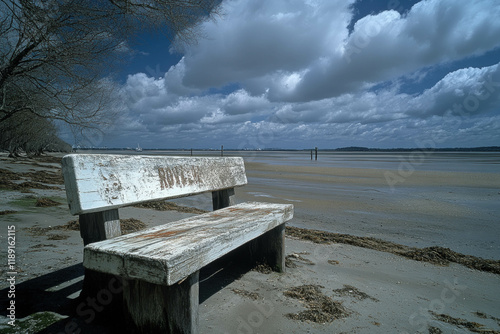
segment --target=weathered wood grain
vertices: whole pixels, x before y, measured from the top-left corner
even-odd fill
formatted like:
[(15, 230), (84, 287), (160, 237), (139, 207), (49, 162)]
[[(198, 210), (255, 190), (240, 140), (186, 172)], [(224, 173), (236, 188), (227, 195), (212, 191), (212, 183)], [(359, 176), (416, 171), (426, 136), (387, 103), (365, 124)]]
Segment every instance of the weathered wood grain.
[(125, 320), (127, 323), (127, 332), (141, 334), (160, 333), (193, 334), (198, 332), (199, 285), (199, 273), (198, 270), (181, 283), (170, 286), (158, 285), (138, 280), (129, 280), (124, 284), (123, 301)]
[(98, 212), (83, 214), (79, 215), (80, 234), (83, 239), (85, 245), (90, 243), (104, 240), (119, 236), (121, 235), (121, 230), (118, 209), (107, 210)]
[(274, 271), (284, 273), (286, 269), (285, 264), (285, 224), (282, 224), (269, 231), (268, 231), (259, 237), (253, 240), (249, 244), (251, 261), (255, 262), (268, 264)]
[(293, 205), (249, 202), (156, 227), (150, 229), (95, 243), (86, 246), (84, 252), (84, 267), (98, 271), (118, 275), (128, 279), (136, 279), (160, 285), (171, 285), (186, 277), (230, 251), (290, 220), (293, 216)]
[(234, 200), (235, 195), (234, 188), (228, 188), (230, 189), (225, 189), (217, 191), (212, 192), (212, 196), (213, 210), (217, 210), (230, 206), (234, 205), (235, 203), (234, 204), (235, 198)]
[[(84, 214), (79, 216), (80, 234), (83, 239), (84, 246), (88, 244), (116, 237), (121, 235), (121, 231), (119, 217), (118, 208), (104, 211)], [(80, 299), (85, 300), (88, 298), (93, 298), (103, 289), (107, 288), (111, 279), (113, 279), (112, 275), (94, 271), (90, 269), (85, 269), (85, 273)], [(114, 306), (120, 303), (119, 298), (114, 298), (113, 302)]]
[(68, 203), (72, 214), (78, 214), (94, 212), (115, 208), (147, 201), (181, 197), (211, 191), (217, 191), (247, 184), (243, 159), (236, 157), (176, 157), (154, 156), (123, 155), (87, 154), (72, 154), (64, 157), (62, 161)]

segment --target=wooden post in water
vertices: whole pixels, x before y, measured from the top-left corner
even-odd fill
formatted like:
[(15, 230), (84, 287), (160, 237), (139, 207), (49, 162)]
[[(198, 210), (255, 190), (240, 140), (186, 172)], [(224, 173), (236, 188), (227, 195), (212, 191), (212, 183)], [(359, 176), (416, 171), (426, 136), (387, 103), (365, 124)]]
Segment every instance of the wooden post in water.
[(311, 148), (311, 162), (313, 159), (313, 151)]
[(318, 156), (318, 149), (319, 148), (315, 147), (315, 160), (317, 160)]
[(191, 154), (189, 155), (193, 156), (193, 149), (191, 148), (190, 152)]
[(221, 145), (221, 157), (223, 157), (223, 145)]

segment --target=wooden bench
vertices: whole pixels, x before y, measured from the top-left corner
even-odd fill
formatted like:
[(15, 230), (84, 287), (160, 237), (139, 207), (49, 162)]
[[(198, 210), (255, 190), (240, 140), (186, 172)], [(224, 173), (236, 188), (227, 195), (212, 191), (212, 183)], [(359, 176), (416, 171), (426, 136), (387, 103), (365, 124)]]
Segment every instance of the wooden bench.
[[(288, 204), (277, 204), (250, 202), (234, 205), (234, 187), (245, 185), (247, 181), (242, 158), (176, 157), (124, 155), (73, 154), (63, 157), (63, 171), (69, 207), (72, 214), (79, 215), (81, 234), (84, 240), (84, 264), (87, 276), (94, 272), (120, 276), (123, 280), (123, 311), (130, 331), (140, 333), (197, 333), (199, 295), (199, 269), (243, 245), (251, 245), (253, 260), (267, 262), (275, 271), (284, 272), (284, 223), (293, 217), (293, 206)], [(120, 230), (118, 208), (147, 201), (169, 199), (197, 194), (211, 191), (214, 211), (122, 236)], [(88, 280), (83, 286), (97, 283)]]

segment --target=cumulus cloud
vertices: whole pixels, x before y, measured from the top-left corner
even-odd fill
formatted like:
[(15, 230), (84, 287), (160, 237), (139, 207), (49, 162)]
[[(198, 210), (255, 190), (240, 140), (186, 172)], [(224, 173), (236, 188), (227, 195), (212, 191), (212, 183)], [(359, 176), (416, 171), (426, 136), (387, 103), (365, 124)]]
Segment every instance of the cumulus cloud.
[(195, 46), (188, 48), (183, 61), (184, 71), (182, 82), (186, 87), (201, 89), (220, 87), (237, 82), (253, 94), (259, 95), (267, 91), (270, 99), (274, 101), (309, 101), (338, 96), (342, 94), (365, 89), (378, 82), (393, 79), (429, 66), (481, 54), (500, 45), (500, 41), (497, 37), (500, 33), (500, 6), (493, 1), (474, 1), (467, 5), (453, 0), (425, 1), (415, 4), (404, 16), (392, 9), (362, 18), (356, 22), (350, 35), (347, 27), (352, 17), (352, 1), (291, 1), (235, 0), (224, 3), (225, 18), (217, 22), (206, 22), (203, 27), (207, 37)]
[(459, 134), (477, 136), (479, 127), (485, 126), (492, 131), (499, 126), (500, 86), (500, 64), (454, 70), (441, 78), (433, 86), (412, 94), (401, 92), (401, 78), (418, 84), (426, 78), (429, 69), (481, 55), (500, 46), (500, 6), (494, 1), (486, 0), (464, 3), (451, 0), (427, 0), (419, 2), (403, 14), (391, 9), (363, 17), (348, 28), (353, 16), (355, 1), (335, 0), (272, 0), (232, 0), (223, 2), (224, 17), (216, 22), (205, 22), (202, 27), (206, 37), (197, 44), (186, 47), (183, 58), (161, 78), (153, 78), (143, 73), (131, 74), (122, 90), (128, 129), (137, 129), (137, 133), (161, 134), (171, 142), (231, 142), (234, 147), (291, 147), (321, 138), (324, 142), (338, 147), (344, 138), (345, 145), (405, 141), (412, 147), (425, 133), (434, 135), (437, 142), (446, 143)]
[(427, 117), (431, 115), (435, 115), (442, 116), (449, 115), (465, 117), (472, 116), (498, 110), (500, 105), (500, 63), (492, 66), (481, 68), (466, 68), (455, 71), (448, 74), (434, 86), (424, 92), (419, 96), (411, 100), (411, 105), (408, 110), (409, 115), (421, 117)]
[[(343, 0), (313, 1), (294, 0), (290, 1), (280, 0), (271, 1), (261, 0), (236, 0), (225, 2), (223, 9), (225, 13), (224, 19), (215, 23), (209, 21), (202, 27), (208, 37), (200, 41), (197, 45), (186, 50), (185, 62), (186, 66), (185, 85), (199, 88), (220, 87), (232, 82), (241, 82), (258, 78), (264, 78), (273, 73), (293, 73), (304, 69), (319, 58), (327, 56), (337, 48), (347, 36), (347, 26), (351, 17), (350, 5), (354, 2)], [(263, 92), (261, 86), (259, 94)]]
[(496, 19), (500, 13), (500, 6), (493, 1), (476, 1), (465, 6), (460, 2), (451, 0), (418, 2), (404, 17), (395, 11), (385, 11), (376, 15), (369, 15), (356, 22), (353, 31), (344, 43), (342, 55), (333, 54), (328, 61), (318, 62), (310, 66), (306, 74), (294, 90), (290, 91), (287, 95), (276, 93), (276, 98), (292, 100), (296, 101), (326, 98), (365, 88), (371, 84), (396, 78), (423, 68), (480, 54), (500, 46), (500, 40), (496, 36), (500, 35), (500, 21)]

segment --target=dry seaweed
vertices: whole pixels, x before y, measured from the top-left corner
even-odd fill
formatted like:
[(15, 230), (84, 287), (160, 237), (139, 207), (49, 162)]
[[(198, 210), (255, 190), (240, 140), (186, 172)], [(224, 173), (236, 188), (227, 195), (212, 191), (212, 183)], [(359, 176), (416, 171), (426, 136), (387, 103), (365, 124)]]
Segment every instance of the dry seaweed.
[(285, 267), (288, 268), (297, 268), (298, 266), (295, 261), (291, 260), (288, 256), (285, 259)]
[(495, 317), (487, 314), (483, 312), (477, 311), (472, 313), (479, 318), (486, 319), (491, 319), (497, 322), (497, 323), (500, 327), (500, 318)]
[(24, 173), (19, 174), (23, 177), (31, 179), (31, 181), (35, 182), (39, 182), (49, 184), (64, 184), (64, 180), (61, 171), (56, 172), (52, 172), (41, 170), (40, 171), (36, 171)]
[(46, 247), (57, 248), (57, 246), (53, 244), (39, 244), (31, 246), (30, 245), (30, 249), (38, 249)]
[(162, 201), (151, 201), (143, 203), (134, 205), (134, 207), (152, 209), (160, 211), (175, 211), (187, 213), (202, 214), (208, 212), (197, 208), (182, 206), (172, 202)]
[(315, 263), (301, 256), (301, 254), (309, 254), (307, 253), (294, 253), (287, 255), (285, 258), (285, 266), (289, 268), (292, 268), (301, 267), (297, 264), (298, 262), (309, 265), (314, 265)]
[[(73, 220), (63, 225), (52, 226), (46, 227), (40, 227), (36, 226), (27, 228), (26, 229), (29, 233), (35, 236), (41, 236), (46, 235), (50, 231), (58, 230), (67, 231), (79, 231), (80, 229), (79, 220)], [(138, 231), (146, 228), (148, 226), (141, 221), (133, 218), (129, 218), (127, 219), (120, 219), (120, 224), (122, 235)]]
[(17, 212), (18, 211), (10, 210), (2, 210), (4, 211), (0, 211), (0, 216), (3, 215), (13, 214)]
[(35, 226), (33, 227), (29, 227), (25, 228), (31, 235), (36, 236), (43, 236), (47, 234), (47, 232), (53, 230), (53, 227), (46, 227), (46, 228)]
[(139, 220), (134, 218), (129, 218), (127, 219), (120, 219), (120, 223), (121, 231), (122, 235), (138, 231), (146, 228), (147, 226), (146, 224)]
[(16, 185), (18, 187), (14, 187), (17, 188), (12, 190), (22, 190), (33, 189), (52, 190), (61, 190), (61, 188), (56, 186), (51, 186), (37, 182), (30, 181), (26, 181)]
[(68, 235), (60, 234), (50, 234), (47, 239), (50, 240), (64, 240), (69, 238), (69, 236)]
[(80, 229), (80, 225), (78, 220), (74, 220), (70, 221), (64, 225), (58, 226), (60, 230), (66, 230), (79, 231)]
[(428, 331), (429, 334), (441, 334), (443, 333), (441, 329), (437, 328), (438, 327), (429, 326)]
[(37, 207), (49, 207), (58, 206), (62, 204), (49, 198), (43, 197), (39, 198), (37, 198), (35, 205)]
[(469, 268), (489, 272), (496, 274), (500, 274), (500, 260), (494, 260), (484, 259), (477, 257), (458, 253), (446, 248), (436, 246), (424, 248), (419, 248), (411, 247), (370, 237), (362, 237), (350, 235), (326, 232), (326, 231), (311, 230), (287, 226), (286, 231), (288, 236), (323, 244), (336, 243), (342, 243), (375, 250), (387, 252), (408, 258), (418, 261), (423, 261), (438, 265), (447, 265), (451, 262), (463, 265)]
[(253, 300), (257, 300), (261, 298), (259, 294), (255, 292), (251, 292), (246, 290), (238, 289), (237, 289), (234, 288), (230, 290), (237, 294), (242, 296), (245, 297), (249, 298)]
[(7, 169), (1, 169), (0, 167), (0, 180), (20, 180), (21, 178), (21, 176), (17, 173)]
[(54, 156), (48, 155), (41, 155), (39, 156), (32, 157), (38, 162), (47, 163), (54, 163), (61, 164), (62, 158)]
[(25, 192), (29, 192), (29, 188), (25, 188), (22, 186), (16, 183), (15, 183), (3, 178), (0, 178), (0, 189), (8, 190)]
[(284, 292), (284, 295), (288, 297), (300, 300), (305, 304), (308, 310), (286, 315), (290, 319), (302, 321), (320, 323), (329, 323), (336, 319), (342, 318), (348, 316), (349, 312), (344, 308), (341, 302), (334, 301), (329, 297), (323, 294), (321, 291), (322, 286), (318, 285), (304, 285), (292, 288)]
[[(60, 190), (60, 187), (50, 186), (46, 184), (62, 184), (64, 183), (61, 171), (55, 172), (39, 171), (35, 171), (23, 173), (18, 173), (5, 169), (0, 169), (0, 188), (9, 190), (20, 191), (25, 191), (29, 189), (53, 189)], [(15, 183), (11, 181), (26, 180), (26, 179), (30, 180), (20, 183)]]
[(430, 312), (437, 320), (460, 327), (465, 328), (472, 332), (477, 333), (483, 333), (500, 334), (500, 332), (495, 330), (484, 328), (485, 326), (479, 323), (475, 322), (468, 321), (464, 319), (459, 318), (455, 318), (445, 314), (440, 314), (430, 311)]
[(361, 300), (369, 299), (376, 302), (379, 302), (379, 300), (373, 297), (372, 297), (365, 293), (361, 291), (355, 287), (348, 285), (344, 285), (342, 289), (336, 289), (332, 291), (336, 294), (336, 295), (352, 297), (356, 299)]
[(272, 269), (268, 264), (264, 263), (258, 263), (253, 269), (252, 267), (252, 271), (256, 271), (263, 274), (268, 274), (272, 273), (273, 270)]

